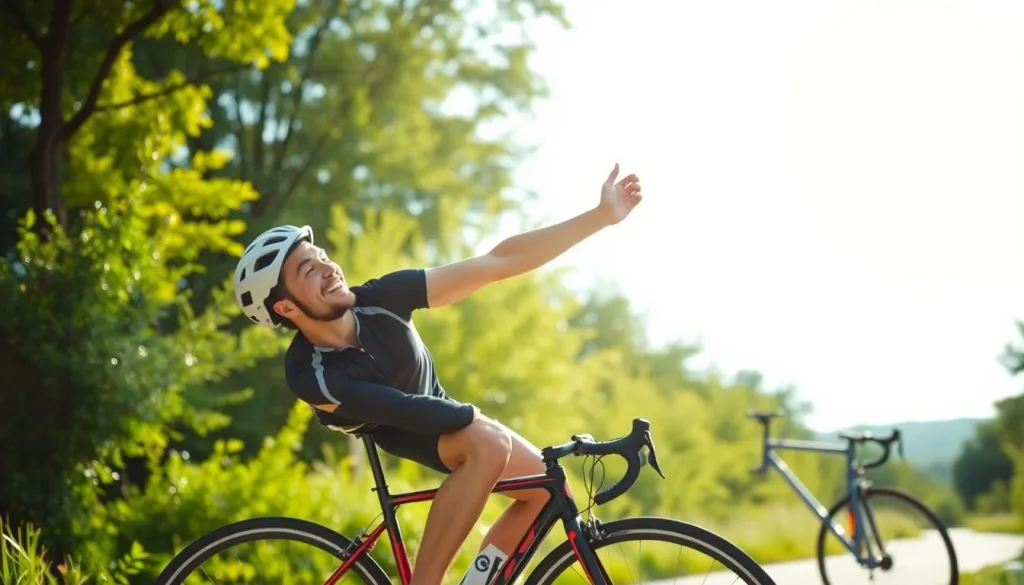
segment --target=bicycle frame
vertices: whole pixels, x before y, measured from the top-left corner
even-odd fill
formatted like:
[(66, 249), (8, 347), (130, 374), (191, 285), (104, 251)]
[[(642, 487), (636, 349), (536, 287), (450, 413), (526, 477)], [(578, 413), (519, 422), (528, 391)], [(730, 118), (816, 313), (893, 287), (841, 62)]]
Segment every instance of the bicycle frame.
[[(584, 529), (580, 521), (578, 509), (561, 464), (554, 460), (547, 463), (547, 473), (506, 479), (498, 482), (490, 493), (497, 493), (540, 488), (548, 492), (550, 498), (507, 559), (499, 566), (492, 566), (488, 581), (488, 585), (508, 585), (513, 583), (536, 552), (539, 544), (558, 520), (562, 520), (569, 541), (592, 585), (609, 585), (610, 581), (587, 540), (580, 537)], [(369, 435), (362, 435), (365, 447), (384, 519), (368, 532), (364, 530), (353, 542), (353, 550), (345, 551), (351, 553), (326, 581), (326, 585), (333, 585), (358, 558), (372, 549), (382, 534), (387, 531), (399, 575), (400, 585), (408, 585), (411, 579), (412, 571), (396, 514), (397, 508), (402, 504), (432, 501), (440, 488), (435, 488), (398, 494), (390, 494), (375, 443)]]
[(811, 452), (827, 454), (844, 455), (846, 464), (846, 484), (850, 500), (850, 511), (847, 519), (852, 523), (853, 539), (847, 537), (844, 528), (833, 523), (829, 523), (829, 529), (855, 558), (858, 563), (870, 568), (877, 568), (881, 562), (873, 555), (872, 545), (865, 532), (865, 517), (873, 534), (877, 534), (877, 528), (870, 508), (861, 505), (861, 488), (862, 471), (857, 463), (855, 442), (850, 441), (847, 445), (817, 441), (786, 439), (776, 439), (768, 437), (767, 428), (763, 440), (763, 453), (762, 464), (753, 471), (764, 473), (769, 470), (775, 470), (790, 487), (796, 492), (811, 511), (823, 522), (827, 520), (828, 510), (812, 493), (775, 451), (786, 450)]

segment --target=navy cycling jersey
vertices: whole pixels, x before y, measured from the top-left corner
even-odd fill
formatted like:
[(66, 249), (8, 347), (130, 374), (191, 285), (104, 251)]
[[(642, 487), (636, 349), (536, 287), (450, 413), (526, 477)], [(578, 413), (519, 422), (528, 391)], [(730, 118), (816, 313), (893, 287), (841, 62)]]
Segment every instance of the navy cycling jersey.
[(288, 386), (298, 398), (311, 405), (338, 405), (333, 413), (313, 409), (320, 422), (335, 429), (350, 433), (370, 431), (378, 427), (393, 427), (421, 434), (441, 434), (458, 430), (473, 422), (473, 407), (447, 398), (436, 374), (431, 355), (412, 323), (412, 312), (428, 306), (425, 271), (421, 269), (407, 269), (393, 272), (351, 288), (356, 297), (356, 305), (352, 310), (361, 347), (323, 347), (312, 345), (300, 331), (296, 333), (285, 355), (285, 378)]

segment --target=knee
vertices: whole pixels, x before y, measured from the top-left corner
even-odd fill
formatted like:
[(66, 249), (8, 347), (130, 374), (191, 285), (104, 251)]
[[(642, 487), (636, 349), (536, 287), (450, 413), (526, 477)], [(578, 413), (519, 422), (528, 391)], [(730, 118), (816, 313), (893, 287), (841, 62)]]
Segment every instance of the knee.
[(512, 450), (512, 438), (508, 430), (499, 424), (487, 418), (481, 418), (473, 423), (480, 426), (472, 443), (468, 455), (470, 460), (475, 461), (479, 466), (496, 475), (500, 475), (508, 464)]
[(512, 436), (504, 427), (486, 417), (480, 416), (470, 425), (458, 433), (457, 441), (458, 459), (464, 464), (472, 464), (478, 472), (490, 476), (499, 477), (508, 464), (512, 451)]

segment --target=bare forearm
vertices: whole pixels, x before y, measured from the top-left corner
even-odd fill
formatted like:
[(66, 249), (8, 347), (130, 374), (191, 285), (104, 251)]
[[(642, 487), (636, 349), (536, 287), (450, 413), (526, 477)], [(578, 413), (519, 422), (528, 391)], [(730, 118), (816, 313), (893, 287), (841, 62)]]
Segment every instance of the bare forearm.
[(595, 208), (556, 224), (518, 234), (502, 241), (491, 250), (490, 255), (501, 259), (506, 272), (503, 276), (512, 276), (533, 270), (553, 260), (580, 242), (608, 225), (607, 216)]

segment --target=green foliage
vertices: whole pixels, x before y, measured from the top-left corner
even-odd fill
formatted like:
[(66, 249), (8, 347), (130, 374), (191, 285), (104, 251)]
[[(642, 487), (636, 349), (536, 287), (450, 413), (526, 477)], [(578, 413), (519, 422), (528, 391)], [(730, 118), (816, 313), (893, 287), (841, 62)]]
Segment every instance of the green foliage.
[(971, 515), (967, 517), (965, 524), (968, 527), (978, 532), (984, 532), (1018, 534), (1024, 534), (1024, 520), (1012, 513), (1006, 512), (1000, 513), (986, 513)]
[[(994, 422), (990, 421), (979, 426), (972, 438), (963, 444), (960, 454), (954, 462), (953, 471), (954, 485), (958, 493), (968, 507), (972, 509), (981, 508), (980, 499), (1000, 484), (1004, 486), (1013, 475), (1013, 462), (1004, 451)], [(1000, 511), (989, 507), (997, 501), (988, 497), (985, 511), (991, 512)]]
[(109, 567), (100, 571), (91, 579), (73, 559), (66, 558), (56, 566), (52, 565), (45, 548), (41, 543), (40, 530), (31, 523), (15, 528), (6, 522), (0, 522), (0, 583), (23, 585), (82, 585), (91, 580), (108, 581), (123, 585), (128, 585), (130, 577), (139, 574), (146, 554), (136, 543), (128, 554), (111, 563)]
[(87, 580), (80, 568), (71, 561), (59, 566), (56, 574), (46, 557), (44, 548), (40, 544), (40, 530), (31, 524), (16, 529), (3, 521), (0, 525), (0, 582), (13, 584), (36, 585), (83, 585)]
[[(82, 228), (73, 237), (55, 225), (52, 237), (44, 243), (31, 232), (32, 214), (23, 226), (16, 259), (0, 261), (0, 299), (8, 309), (1, 318), (3, 361), (18, 391), (4, 394), (4, 476), (11, 479), (1, 489), (3, 508), (54, 527), (53, 532), (69, 539), (65, 518), (87, 513), (90, 484), (97, 487), (119, 478), (110, 467), (122, 467), (126, 457), (144, 457), (155, 463), (166, 446), (173, 426), (185, 424), (201, 432), (224, 421), (215, 414), (186, 408), (180, 397), (184, 388), (217, 380), (224, 372), (251, 364), (254, 359), (274, 350), (276, 342), (263, 331), (252, 330), (236, 338), (219, 329), (237, 310), (231, 297), (222, 289), (205, 315), (192, 315), (177, 284), (195, 250), (214, 245), (215, 241), (188, 237), (190, 222), (169, 225), (151, 222), (148, 211), (165, 203), (161, 188), (139, 189), (108, 206), (101, 205), (83, 218)], [(46, 467), (36, 466), (43, 457), (52, 463)]]
[[(1004, 512), (1013, 512), (1017, 519), (1016, 523), (1024, 525), (1024, 433), (1024, 393), (996, 401), (996, 417), (981, 427), (973, 440), (965, 444), (961, 456), (957, 462), (957, 486), (964, 498), (980, 513), (997, 516)], [(1011, 375), (1024, 374), (1024, 350), (1018, 345), (1008, 343), (1002, 356), (1003, 363)], [(1024, 322), (1017, 322), (1018, 330), (1024, 336)]]
[[(34, 521), (48, 528), (44, 536), (57, 554), (80, 540), (94, 546), (89, 534), (108, 530), (92, 522), (92, 510), (104, 493), (111, 493), (127, 460), (139, 457), (155, 465), (180, 426), (203, 432), (226, 422), (222, 415), (186, 406), (181, 397), (184, 389), (213, 382), (267, 354), (279, 351), (280, 343), (266, 332), (253, 330), (234, 337), (222, 328), (238, 312), (227, 290), (218, 286), (205, 313), (193, 314), (185, 279), (203, 269), (196, 261), (202, 252), (238, 254), (239, 244), (233, 239), (245, 226), (227, 216), (257, 197), (250, 185), (236, 180), (208, 178), (204, 173), (228, 161), (222, 152), (193, 152), (190, 168), (168, 166), (186, 142), (211, 124), (204, 112), (210, 90), (182, 83), (180, 74), (156, 83), (136, 76), (128, 44), (116, 48), (109, 76), (94, 77), (103, 51), (93, 44), (149, 10), (150, 5), (130, 4), (82, 12), (65, 77), (68, 83), (49, 90), (80, 97), (95, 81), (101, 106), (81, 119), (67, 150), (65, 201), (78, 212), (65, 227), (51, 215), (26, 214), (19, 223), (17, 246), (0, 260), (0, 300), (6, 307), (0, 322), (0, 361), (13, 389), (0, 398), (2, 438), (0, 509), (9, 510), (16, 521)], [(265, 50), (280, 58), (286, 33), (279, 22), (289, 2), (253, 3), (203, 3), (183, 21), (165, 20), (145, 31), (150, 35), (171, 34), (181, 39), (187, 29), (214, 27), (219, 33), (204, 36), (203, 48), (218, 56), (249, 62)], [(39, 103), (43, 95), (4, 94), (25, 110)], [(262, 26), (266, 33), (218, 37), (238, 33), (237, 26)], [(217, 9), (231, 11), (230, 26), (219, 27)], [(28, 58), (31, 50), (3, 54), (6, 61)], [(41, 221), (51, 226), (43, 240), (34, 229)], [(42, 8), (29, 14), (30, 23), (42, 18)], [(22, 34), (7, 42), (31, 43)], [(158, 94), (164, 99), (135, 99)]]
[[(1013, 476), (1008, 481), (1008, 493), (1012, 509), (1022, 524), (1024, 524), (1024, 393), (1001, 400), (996, 403), (997, 415), (994, 422), (995, 431), (1000, 441), (1002, 449), (1013, 462)], [(1024, 349), (1015, 345), (1008, 345), (1003, 356), (1005, 365), (1012, 376), (1024, 373)], [(1017, 322), (1018, 330), (1024, 337), (1024, 322)]]
[(1024, 569), (1024, 555), (1014, 561), (985, 567), (980, 570), (961, 574), (960, 579), (960, 585), (1003, 585), (1012, 584), (1018, 582)]

